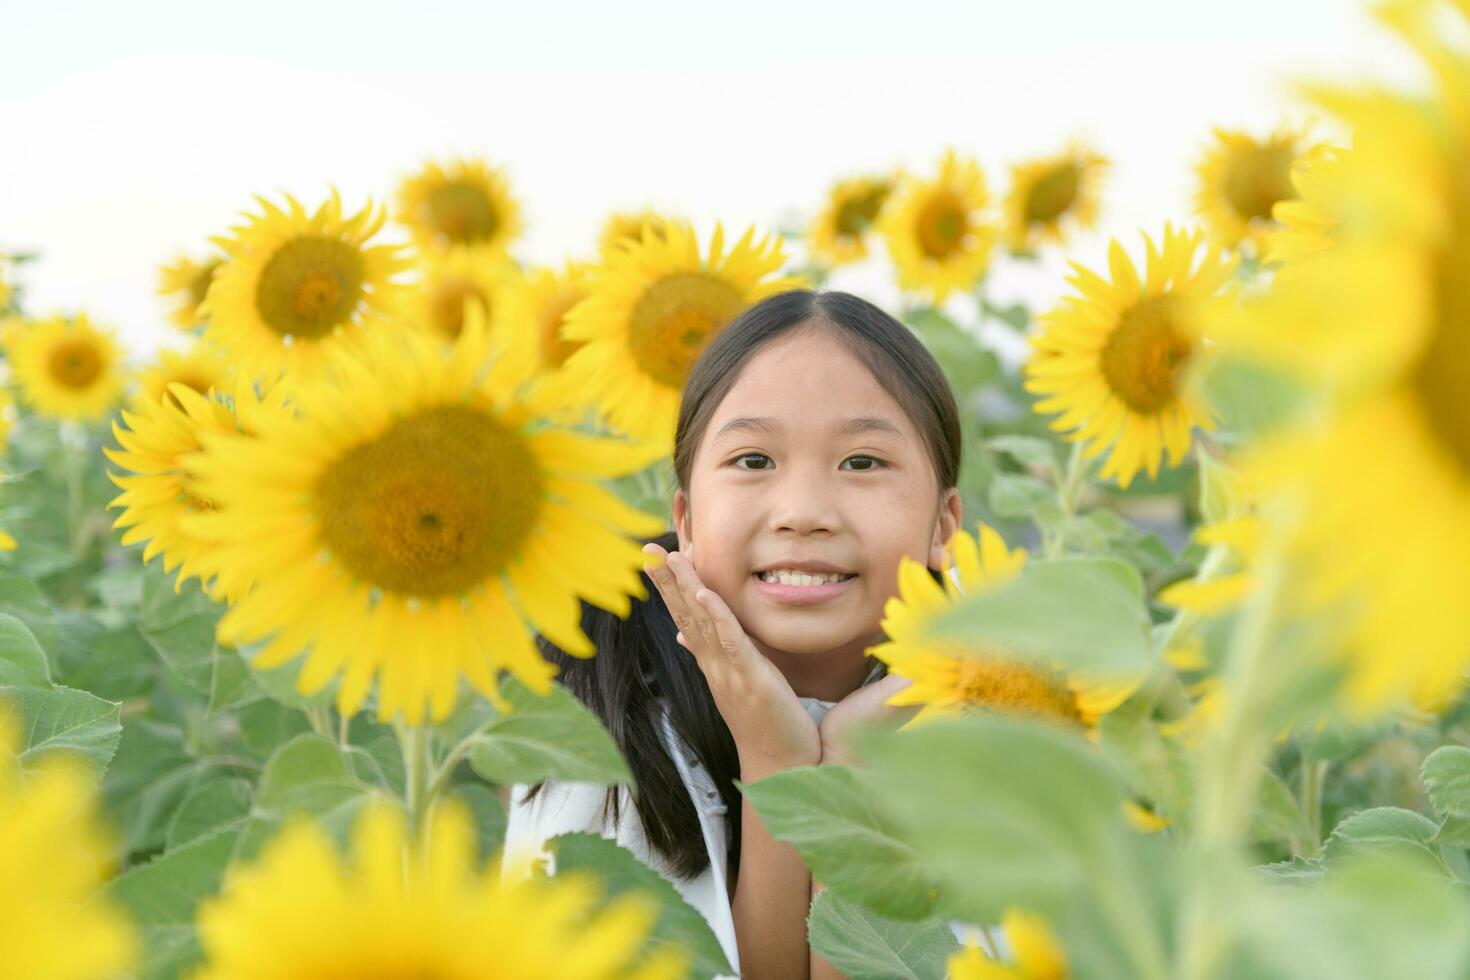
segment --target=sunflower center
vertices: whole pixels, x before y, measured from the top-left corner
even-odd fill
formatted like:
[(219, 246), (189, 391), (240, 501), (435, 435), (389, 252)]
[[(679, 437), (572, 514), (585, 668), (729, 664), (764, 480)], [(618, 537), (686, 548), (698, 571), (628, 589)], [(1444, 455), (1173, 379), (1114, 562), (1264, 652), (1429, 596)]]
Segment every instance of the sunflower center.
[(365, 265), (361, 251), (350, 243), (335, 238), (310, 235), (297, 238), (280, 247), (266, 263), (257, 285), (256, 302), (262, 321), (278, 335), (314, 339), (326, 336), (350, 318), (362, 300)]
[(535, 458), (521, 436), (485, 412), (465, 405), (431, 407), (398, 421), (377, 438), (352, 449), (328, 467), (316, 489), (316, 508), (324, 541), (334, 556), (358, 578), (383, 590), (414, 597), (437, 597), (464, 593), (494, 574), (513, 558), (536, 520), (542, 494), (542, 480)]
[(1166, 295), (1144, 298), (1123, 313), (1099, 355), (1101, 372), (1111, 391), (1133, 410), (1147, 415), (1161, 410), (1175, 399), (1179, 377), (1193, 352), (1192, 344), (1176, 325), (1177, 310), (1174, 300)]
[(969, 231), (968, 210), (957, 196), (947, 193), (934, 194), (919, 213), (917, 234), (920, 249), (927, 258), (942, 261), (961, 251)]
[(633, 357), (650, 377), (672, 388), (681, 389), (690, 369), (713, 337), (739, 312), (743, 305), (740, 291), (732, 284), (703, 273), (677, 273), (662, 278), (647, 289), (635, 305), (631, 315), (629, 345)]
[(103, 372), (104, 367), (101, 355), (96, 346), (87, 339), (62, 340), (51, 349), (48, 360), (48, 366), (51, 377), (61, 386), (79, 390), (84, 390), (91, 386)]
[(500, 218), (495, 206), (480, 187), (472, 183), (460, 181), (448, 181), (433, 188), (428, 195), (428, 206), (432, 223), (439, 233), (454, 242), (468, 242), (493, 238), (500, 229)]
[(853, 195), (843, 202), (837, 212), (835, 223), (839, 236), (850, 238), (860, 237), (874, 222), (889, 192), (888, 186), (881, 185)]
[(1047, 222), (1056, 220), (1068, 211), (1076, 200), (1080, 179), (1079, 169), (1075, 163), (1069, 162), (1057, 166), (1040, 176), (1032, 185), (1027, 195), (1025, 205), (1025, 219), (1030, 222)]
[(1232, 208), (1242, 220), (1269, 219), (1276, 202), (1296, 197), (1290, 177), (1293, 158), (1291, 147), (1283, 145), (1270, 145), (1233, 154), (1225, 169), (1223, 184), (1224, 195)]
[(1076, 699), (1059, 673), (1036, 665), (1005, 658), (979, 656), (960, 659), (957, 687), (967, 705), (1007, 713), (1028, 715), (1080, 723), (1081, 718)]
[(448, 338), (453, 339), (458, 337), (463, 328), (464, 320), (464, 304), (467, 299), (475, 299), (488, 307), (488, 298), (470, 280), (460, 277), (442, 279), (434, 285), (429, 294), (429, 307), (433, 325)]
[(1436, 440), (1456, 465), (1462, 478), (1470, 482), (1470, 411), (1465, 394), (1470, 390), (1470, 283), (1465, 277), (1470, 267), (1470, 215), (1463, 212), (1456, 222), (1456, 240), (1442, 259), (1437, 278), (1438, 315), (1422, 356), (1411, 376), (1412, 389), (1417, 396), (1427, 425)]

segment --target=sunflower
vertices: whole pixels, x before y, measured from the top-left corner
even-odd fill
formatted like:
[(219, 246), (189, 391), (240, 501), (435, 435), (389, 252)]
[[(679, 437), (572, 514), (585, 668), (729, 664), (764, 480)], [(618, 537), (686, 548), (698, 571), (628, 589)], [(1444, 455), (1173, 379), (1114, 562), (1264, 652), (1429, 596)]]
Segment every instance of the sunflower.
[(668, 448), (672, 441), (680, 393), (692, 364), (720, 331), (749, 305), (771, 295), (799, 287), (799, 279), (771, 277), (785, 261), (778, 241), (769, 237), (755, 243), (753, 227), (725, 254), (723, 229), (717, 227), (704, 256), (688, 222), (669, 221), (663, 238), (648, 237), (607, 257), (593, 272), (588, 296), (566, 315), (562, 338), (583, 345), (568, 357), (561, 374), (569, 401), (598, 400), (613, 424), (634, 437)]
[[(108, 505), (124, 509), (113, 527), (127, 529), (121, 540), (124, 546), (147, 541), (142, 557), (145, 564), (161, 553), (166, 574), (179, 568), (178, 585), (193, 577), (209, 582), (217, 571), (210, 562), (214, 549), (214, 542), (194, 536), (183, 527), (185, 515), (217, 511), (219, 504), (197, 488), (194, 472), (203, 445), (203, 432), (257, 432), (263, 415), (285, 412), (284, 387), (279, 385), (264, 399), (258, 398), (250, 382), (241, 379), (233, 385), (231, 403), (227, 404), (221, 391), (205, 393), (176, 382), (163, 397), (142, 400), (121, 412), (123, 424), (113, 423), (113, 433), (121, 449), (103, 448), (107, 458), (130, 475), (109, 474), (109, 478), (124, 491)], [(214, 581), (212, 593), (217, 600), (233, 600), (243, 593), (244, 585), (225, 579)]]
[(295, 381), (307, 381), (322, 374), (353, 345), (367, 323), (394, 310), (400, 290), (392, 278), (409, 264), (395, 246), (368, 244), (381, 227), (385, 216), (370, 205), (344, 219), (336, 191), (311, 215), (289, 196), (284, 210), (261, 198), (261, 213), (247, 216), (247, 223), (215, 241), (226, 253), (227, 259), (216, 272), (201, 311), (208, 319), (204, 340), (225, 352), (236, 367), (253, 377), (272, 382), (285, 371)]
[(216, 272), (224, 260), (218, 256), (212, 256), (202, 261), (197, 261), (187, 256), (178, 256), (171, 265), (160, 267), (157, 295), (175, 298), (176, 302), (169, 314), (169, 320), (181, 329), (191, 330), (203, 324), (206, 319), (200, 311)]
[(1283, 127), (1264, 139), (1258, 139), (1244, 132), (1214, 128), (1214, 140), (1197, 165), (1196, 211), (1204, 221), (1212, 237), (1228, 247), (1236, 247), (1246, 242), (1256, 254), (1260, 252), (1264, 236), (1274, 228), (1273, 210), (1277, 204), (1296, 197), (1291, 178), (1293, 165), (1306, 150), (1304, 134)]
[(1032, 161), (1012, 167), (1010, 190), (1003, 205), (1010, 246), (1015, 252), (1030, 252), (1043, 242), (1065, 243), (1065, 225), (1089, 229), (1096, 221), (1099, 205), (1098, 187), (1109, 166), (1107, 159), (1078, 144), (1072, 144), (1057, 156)]
[(1034, 407), (1042, 414), (1061, 413), (1050, 425), (1070, 441), (1083, 441), (1085, 458), (1110, 453), (1101, 473), (1126, 488), (1141, 468), (1154, 478), (1167, 451), (1170, 466), (1178, 465), (1190, 445), (1192, 427), (1213, 428), (1208, 411), (1185, 386), (1185, 371), (1201, 349), (1197, 314), (1231, 276), (1234, 264), (1212, 245), (1195, 264), (1204, 237), (1165, 227), (1161, 249), (1145, 234), (1147, 261), (1143, 280), (1118, 242), (1110, 243), (1111, 282), (1075, 264), (1069, 282), (1077, 293), (1064, 299), (1060, 307), (1041, 317), (1042, 332), (1032, 339), (1033, 355), (1025, 368), (1026, 390), (1043, 397)]
[(139, 372), (139, 397), (145, 401), (152, 402), (174, 397), (168, 392), (171, 385), (180, 384), (202, 395), (206, 395), (213, 389), (225, 389), (233, 376), (229, 363), (218, 350), (202, 343), (197, 343), (186, 351), (162, 350), (153, 365)]
[(941, 586), (922, 563), (905, 558), (899, 568), (899, 596), (888, 599), (881, 625), (887, 640), (868, 651), (888, 665), (889, 672), (911, 679), (912, 683), (885, 702), (894, 706), (922, 705), (922, 710), (907, 724), (918, 725), (933, 717), (973, 710), (987, 710), (1038, 717), (1092, 728), (1100, 717), (1126, 699), (1134, 684), (1103, 684), (1067, 674), (1036, 659), (981, 645), (927, 639), (928, 624), (966, 596), (1000, 587), (1018, 575), (1026, 560), (1025, 549), (1009, 550), (997, 532), (981, 524), (979, 539), (960, 529), (946, 547), (946, 566), (957, 571), (958, 581), (949, 573)]
[(7, 352), (24, 401), (40, 415), (61, 419), (88, 422), (105, 417), (121, 395), (125, 381), (122, 365), (122, 353), (111, 331), (93, 326), (86, 314), (79, 314), (71, 321), (58, 316), (21, 326), (10, 334)]
[(659, 912), (652, 900), (631, 891), (599, 907), (600, 887), (593, 878), (569, 875), (512, 882), (476, 867), (474, 829), (466, 813), (455, 807), (436, 808), (425, 846), (409, 842), (399, 813), (380, 804), (365, 811), (352, 828), (350, 854), (342, 855), (319, 827), (305, 820), (289, 824), (253, 864), (231, 868), (220, 895), (203, 903), (198, 914), (198, 931), (205, 962), (193, 980), (336, 980), (347, 977), (530, 980), (672, 980), (685, 974), (687, 955), (672, 948), (651, 949), (651, 935)]
[(481, 303), (492, 325), (499, 319), (498, 300), (512, 271), (504, 255), (481, 246), (464, 246), (440, 252), (425, 253), (421, 263), (422, 279), (409, 295), (415, 308), (408, 311), (407, 322), (429, 327), (434, 335), (452, 342), (463, 328), (466, 300)]
[(507, 180), (499, 169), (488, 166), (481, 159), (454, 160), (443, 166), (431, 161), (418, 173), (404, 181), (399, 190), (399, 221), (407, 227), (422, 250), (441, 250), (468, 245), (503, 254), (521, 232), (520, 206), (510, 194)]
[(657, 534), (664, 521), (628, 508), (593, 481), (637, 471), (652, 461), (649, 451), (567, 430), (549, 421), (564, 409), (548, 386), (528, 386), (536, 365), (527, 359), (502, 355), (487, 363), (490, 341), (481, 311), (474, 305), (450, 355), (422, 330), (375, 334), (332, 382), (296, 389), (296, 416), (264, 416), (255, 438), (205, 431), (194, 492), (222, 507), (183, 518), (184, 531), (217, 542), (219, 566), (256, 585), (219, 621), (219, 640), (236, 645), (266, 641), (251, 662), (265, 670), (308, 654), (297, 681), (302, 692), (316, 692), (340, 675), (337, 704), (346, 715), (359, 711), (376, 679), (381, 720), (401, 713), (410, 724), (443, 719), (454, 707), (460, 677), (494, 701), (498, 668), (505, 667), (538, 692), (547, 692), (556, 669), (538, 654), (528, 624), (569, 653), (589, 657), (594, 649), (579, 627), (578, 597), (625, 616), (631, 595), (642, 597), (640, 549), (624, 534)]
[(900, 288), (927, 294), (935, 303), (942, 302), (952, 291), (972, 289), (986, 274), (997, 233), (985, 213), (989, 199), (984, 175), (975, 160), (959, 157), (951, 150), (942, 159), (937, 177), (931, 181), (912, 181), (897, 190), (878, 221), (897, 271)]
[(5, 260), (3, 256), (0, 256), (0, 310), (3, 310), (8, 304), (11, 290), (6, 281), (5, 268)]
[(563, 337), (563, 328), (571, 309), (589, 295), (591, 280), (591, 267), (568, 260), (561, 269), (542, 267), (531, 270), (526, 277), (526, 299), (534, 325), (542, 366), (549, 370), (561, 367), (570, 355), (582, 345)]
[(1430, 0), (1410, 0), (1379, 12), (1426, 60), (1436, 87), (1432, 99), (1369, 88), (1317, 90), (1317, 103), (1353, 134), (1353, 146), (1313, 166), (1312, 179), (1299, 185), (1309, 217), (1330, 230), (1328, 245), (1290, 254), (1269, 296), (1220, 334), (1225, 352), (1261, 360), (1312, 385), (1321, 402), (1309, 424), (1289, 429), (1258, 449), (1242, 468), (1271, 493), (1273, 525), (1288, 537), (1289, 582), (1304, 603), (1324, 610), (1339, 634), (1331, 648), (1346, 666), (1347, 708), (1366, 715), (1408, 701), (1436, 709), (1462, 687), (1470, 654), (1470, 607), (1464, 602), (1470, 555), (1470, 371), (1470, 268), (1470, 58), (1442, 40), (1448, 18), (1462, 31), (1470, 24), (1462, 6)]
[(637, 244), (647, 235), (657, 238), (665, 237), (666, 227), (670, 219), (650, 208), (637, 211), (612, 213), (606, 218), (599, 236), (599, 251), (604, 257), (624, 247)]
[(859, 261), (868, 255), (868, 240), (882, 210), (897, 184), (897, 175), (850, 177), (836, 183), (829, 192), (826, 204), (812, 222), (808, 232), (808, 244), (813, 255), (833, 266)]
[(949, 958), (946, 977), (950, 980), (1065, 980), (1070, 975), (1065, 950), (1042, 918), (1013, 906), (1003, 912), (1002, 923), (1011, 962), (1004, 962), (991, 958), (975, 943), (967, 943)]
[(111, 870), (112, 845), (100, 828), (91, 777), (70, 759), (54, 759), (23, 775), (17, 753), (20, 716), (12, 705), (0, 698), (0, 883), (0, 949), (4, 949), (4, 976), (32, 980), (98, 980), (125, 974), (137, 960), (138, 946), (128, 921), (112, 903), (97, 893)]

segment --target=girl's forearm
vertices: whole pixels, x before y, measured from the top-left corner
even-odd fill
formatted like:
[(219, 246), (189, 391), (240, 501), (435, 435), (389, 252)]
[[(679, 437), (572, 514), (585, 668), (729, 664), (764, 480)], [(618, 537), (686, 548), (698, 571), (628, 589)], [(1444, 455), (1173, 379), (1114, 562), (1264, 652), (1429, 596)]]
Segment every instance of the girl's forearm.
[[(809, 953), (809, 974), (810, 980), (847, 980), (846, 976), (814, 951)], [(811, 882), (810, 897), (814, 901), (819, 893), (827, 887), (813, 878)]]
[[(746, 980), (805, 980), (809, 977), (810, 955), (806, 933), (806, 921), (811, 899), (811, 876), (793, 847), (771, 836), (748, 801), (742, 801), (742, 819), (740, 864), (732, 906), (742, 977)], [(760, 778), (752, 773), (742, 779)]]

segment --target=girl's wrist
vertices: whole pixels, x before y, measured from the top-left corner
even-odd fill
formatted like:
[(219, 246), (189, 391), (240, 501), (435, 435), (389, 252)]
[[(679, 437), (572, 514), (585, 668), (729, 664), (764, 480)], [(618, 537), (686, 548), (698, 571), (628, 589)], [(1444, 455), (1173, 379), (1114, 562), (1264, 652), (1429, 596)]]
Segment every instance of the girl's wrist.
[(821, 756), (819, 751), (815, 757), (800, 756), (782, 757), (754, 756), (748, 759), (744, 755), (740, 755), (741, 782), (753, 782), (770, 775), (790, 769), (806, 767), (820, 764)]

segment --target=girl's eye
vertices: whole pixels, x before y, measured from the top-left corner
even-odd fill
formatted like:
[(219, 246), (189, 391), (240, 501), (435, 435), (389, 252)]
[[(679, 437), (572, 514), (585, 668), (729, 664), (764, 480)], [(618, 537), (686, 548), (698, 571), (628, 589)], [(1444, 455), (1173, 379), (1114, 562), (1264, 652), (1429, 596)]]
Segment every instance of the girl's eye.
[[(768, 456), (760, 453), (747, 453), (735, 458), (731, 463), (738, 468), (753, 470), (762, 470), (769, 469), (772, 461)], [(741, 465), (743, 461), (755, 461), (750, 465)]]
[(873, 470), (887, 465), (874, 457), (863, 455), (856, 455), (844, 460), (844, 464), (851, 462), (855, 464), (853, 468), (855, 471), (864, 472)]

